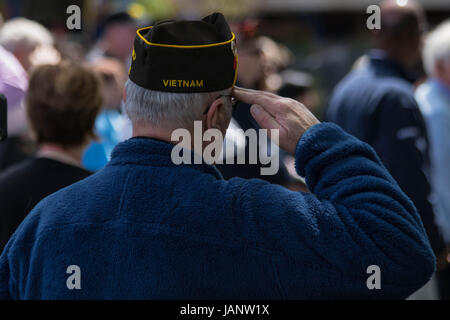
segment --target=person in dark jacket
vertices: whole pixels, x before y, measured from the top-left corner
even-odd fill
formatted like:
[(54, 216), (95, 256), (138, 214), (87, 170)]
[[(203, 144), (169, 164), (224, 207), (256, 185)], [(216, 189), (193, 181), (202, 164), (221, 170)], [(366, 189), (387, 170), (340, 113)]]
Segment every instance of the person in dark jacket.
[(0, 251), (24, 218), (39, 201), (58, 190), (89, 176), (91, 173), (81, 167), (81, 159), (85, 148), (93, 135), (93, 128), (96, 117), (100, 109), (101, 99), (100, 85), (96, 75), (85, 67), (70, 63), (62, 63), (58, 65), (45, 65), (37, 67), (31, 75), (29, 86), (26, 97), (26, 109), (31, 127), (39, 145), (39, 149), (35, 157), (12, 166), (0, 175)]
[[(384, 167), (372, 148), (333, 124), (321, 123), (299, 102), (264, 92), (233, 87), (236, 76), (234, 38), (222, 14), (216, 13), (199, 21), (166, 21), (138, 31), (129, 80), (126, 85), (125, 109), (133, 124), (133, 138), (117, 145), (107, 166), (89, 177), (57, 192), (40, 202), (27, 217), (8, 243), (0, 258), (0, 299), (294, 299), (405, 298), (428, 281), (435, 269), (435, 259), (416, 209)], [(281, 148), (295, 157), (298, 174), (305, 177), (311, 193), (295, 192), (263, 180), (235, 178), (225, 181), (210, 160), (190, 163), (205, 154), (211, 142), (201, 145), (185, 143), (183, 148), (173, 139), (174, 131), (198, 139), (198, 134), (224, 134), (233, 115), (229, 94), (251, 106), (252, 115), (262, 128), (278, 130)], [(381, 281), (374, 285), (371, 279), (372, 270), (378, 270)], [(186, 161), (178, 162), (181, 149), (188, 156)], [(200, 122), (203, 130), (196, 129)]]
[(434, 220), (434, 215), (430, 201), (429, 162), (429, 150), (427, 133), (424, 120), (414, 97), (414, 89), (412, 83), (412, 77), (408, 70), (420, 61), (422, 26), (425, 22), (421, 8), (412, 0), (401, 6), (394, 1), (384, 1), (381, 5), (381, 29), (374, 32), (375, 49), (370, 52), (368, 65), (353, 71), (338, 84), (331, 97), (324, 120), (336, 123), (349, 133), (370, 144), (380, 157), (383, 163), (403, 190), (410, 198), (418, 209), (436, 256), (441, 256), (445, 249), (445, 244)]

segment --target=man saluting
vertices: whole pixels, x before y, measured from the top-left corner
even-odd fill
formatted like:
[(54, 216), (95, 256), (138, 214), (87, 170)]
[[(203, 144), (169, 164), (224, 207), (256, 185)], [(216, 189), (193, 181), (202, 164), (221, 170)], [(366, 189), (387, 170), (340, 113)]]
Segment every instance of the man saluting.
[[(0, 297), (16, 299), (84, 299), (91, 298), (114, 299), (132, 298), (145, 299), (268, 299), (405, 298), (428, 281), (435, 268), (434, 257), (416, 209), (383, 166), (372, 148), (332, 124), (320, 123), (301, 103), (264, 92), (233, 88), (236, 75), (235, 39), (222, 14), (216, 13), (198, 21), (167, 21), (137, 31), (129, 80), (126, 86), (126, 111), (132, 121), (134, 137), (116, 146), (109, 164), (96, 174), (48, 197), (38, 204), (10, 240), (0, 258)], [(250, 105), (253, 116), (262, 128), (279, 130), (280, 147), (295, 156), (297, 172), (305, 178), (311, 194), (294, 192), (258, 179), (248, 180), (237, 178), (225, 181), (214, 167), (206, 164), (174, 164), (171, 159), (171, 132), (182, 127), (192, 133), (195, 120), (202, 121), (203, 130), (216, 129), (226, 132), (231, 116), (230, 95)], [(366, 283), (368, 266), (378, 265), (383, 275), (380, 289), (369, 290)], [(79, 286), (67, 286), (67, 269), (71, 265), (81, 274)], [(201, 82), (202, 86), (178, 86), (178, 80)], [(164, 86), (164, 80), (175, 80), (175, 86)]]

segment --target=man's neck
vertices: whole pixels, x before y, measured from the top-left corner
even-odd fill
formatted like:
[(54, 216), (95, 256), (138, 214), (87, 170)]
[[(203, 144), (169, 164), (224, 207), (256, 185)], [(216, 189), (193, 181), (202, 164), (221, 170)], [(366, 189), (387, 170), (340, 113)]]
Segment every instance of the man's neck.
[[(184, 148), (192, 151), (196, 150), (194, 146), (195, 136), (194, 138), (192, 133), (190, 131), (191, 139), (185, 139), (183, 135), (183, 137), (176, 137), (181, 140), (172, 140), (172, 132), (169, 130), (162, 130), (158, 128), (157, 129), (146, 126), (133, 126), (133, 138), (137, 137), (141, 137), (150, 138), (166, 142), (175, 145), (179, 144), (180, 146)], [(202, 145), (200, 155), (205, 147), (206, 146)]]
[(152, 128), (148, 126), (143, 126), (137, 125), (133, 125), (132, 137), (143, 137), (152, 138), (170, 143), (174, 143), (171, 139), (171, 132), (157, 128)]
[(390, 74), (393, 70), (397, 75), (407, 81), (412, 83), (416, 80), (414, 76), (410, 71), (406, 65), (400, 62), (400, 60), (396, 58), (385, 50), (376, 48), (371, 50), (370, 53), (371, 58), (375, 61), (381, 62), (382, 69), (388, 70)]
[(51, 159), (56, 160), (63, 163), (75, 166), (81, 167), (82, 158), (84, 150), (83, 146), (78, 147), (66, 148), (57, 144), (45, 143), (40, 146), (37, 155), (38, 157)]

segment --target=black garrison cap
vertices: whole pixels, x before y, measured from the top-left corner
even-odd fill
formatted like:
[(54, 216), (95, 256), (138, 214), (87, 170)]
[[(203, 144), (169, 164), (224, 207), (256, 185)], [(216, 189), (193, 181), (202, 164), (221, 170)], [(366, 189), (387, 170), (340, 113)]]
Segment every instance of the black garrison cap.
[(139, 29), (134, 44), (133, 59), (129, 74), (130, 80), (144, 88), (159, 91), (184, 93), (205, 92), (217, 91), (232, 87), (236, 81), (237, 67), (237, 59), (235, 43), (235, 37), (221, 13), (215, 13), (197, 21), (161, 21), (150, 27)]

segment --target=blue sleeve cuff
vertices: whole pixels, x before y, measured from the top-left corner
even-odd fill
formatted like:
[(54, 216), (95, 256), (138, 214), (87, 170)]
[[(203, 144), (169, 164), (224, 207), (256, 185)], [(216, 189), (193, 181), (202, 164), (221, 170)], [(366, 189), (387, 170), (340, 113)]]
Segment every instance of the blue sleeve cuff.
[[(306, 173), (305, 168), (309, 161), (318, 155), (329, 149), (334, 145), (350, 140), (354, 140), (360, 142), (359, 140), (347, 133), (337, 125), (332, 123), (322, 122), (311, 127), (303, 134), (296, 147), (295, 160), (296, 171), (300, 176), (305, 177)], [(329, 161), (333, 161), (334, 157), (330, 157)]]

